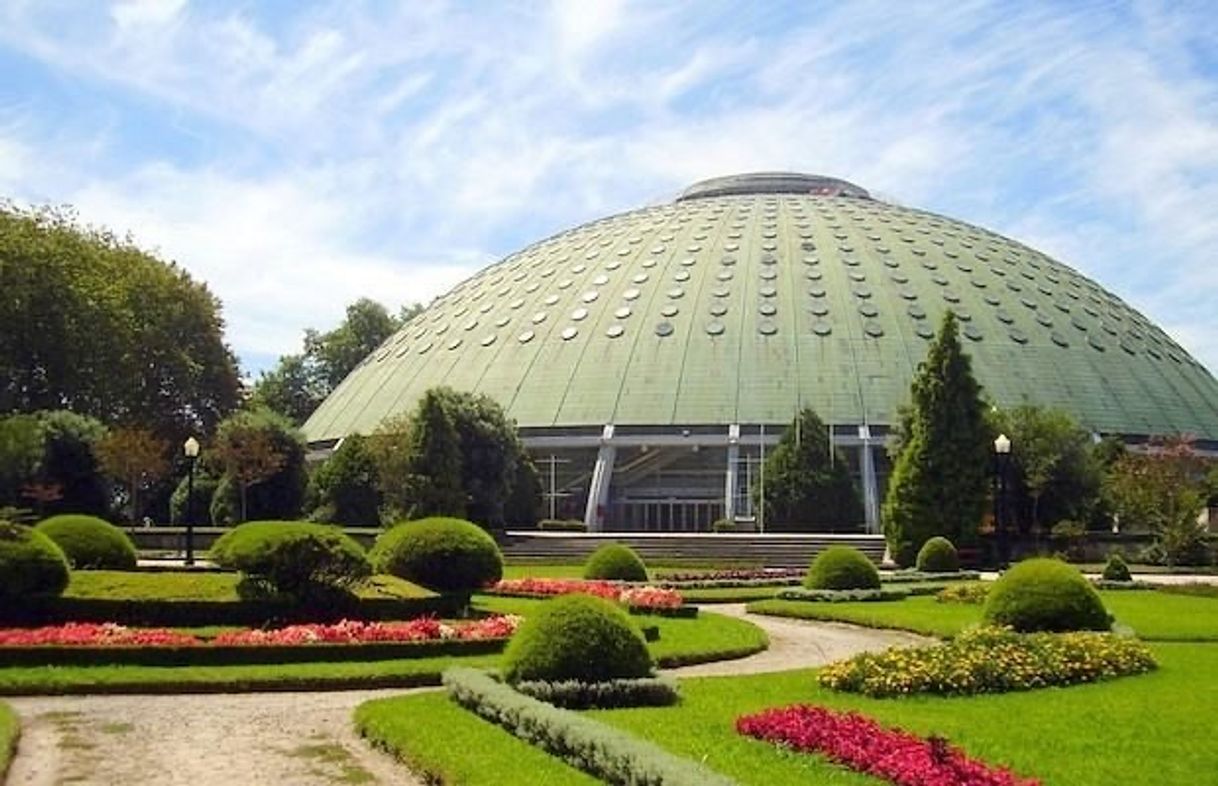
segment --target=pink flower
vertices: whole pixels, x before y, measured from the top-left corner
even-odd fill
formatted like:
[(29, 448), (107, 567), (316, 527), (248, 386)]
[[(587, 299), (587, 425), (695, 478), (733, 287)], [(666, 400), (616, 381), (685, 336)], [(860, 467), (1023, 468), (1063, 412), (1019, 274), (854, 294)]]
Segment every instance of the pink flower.
[(683, 597), (676, 590), (647, 586), (628, 586), (605, 581), (549, 578), (521, 578), (523, 579), (502, 580), (492, 587), (491, 591), (504, 594), (515, 594), (553, 596), (579, 593), (592, 595), (621, 603), (629, 608), (650, 609), (675, 609), (683, 606)]
[(982, 762), (972, 759), (940, 737), (925, 739), (901, 730), (883, 728), (876, 721), (854, 712), (840, 713), (822, 707), (796, 705), (740, 717), (735, 725), (739, 733), (785, 746), (798, 751), (819, 753), (832, 761), (858, 772), (885, 779), (898, 786), (1041, 786), (1038, 780), (1020, 778), (1004, 768), (993, 768)]

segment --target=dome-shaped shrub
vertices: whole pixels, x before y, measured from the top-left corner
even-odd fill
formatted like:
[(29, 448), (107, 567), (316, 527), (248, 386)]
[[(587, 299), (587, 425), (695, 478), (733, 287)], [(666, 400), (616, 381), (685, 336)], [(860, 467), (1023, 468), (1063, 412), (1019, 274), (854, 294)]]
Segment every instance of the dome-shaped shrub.
[(1132, 581), (1132, 576), (1126, 563), (1119, 553), (1113, 552), (1109, 556), (1102, 573), (1102, 579), (1108, 581), (1120, 581), (1125, 582)]
[(1076, 568), (1056, 559), (1037, 558), (1019, 563), (1006, 572), (991, 588), (983, 616), (988, 623), (1010, 626), (1020, 632), (1041, 631), (1109, 630), (1111, 621), (1097, 592)]
[(137, 555), (134, 545), (128, 535), (117, 527), (97, 517), (87, 515), (65, 514), (47, 518), (38, 524), (35, 529), (56, 543), (63, 552), (71, 568), (83, 570), (129, 570), (136, 567)]
[(276, 590), (303, 599), (313, 597), (320, 590), (345, 589), (369, 576), (371, 571), (368, 559), (362, 547), (339, 528), (329, 525), (290, 521), (262, 521), (245, 523), (231, 530), (216, 541), (210, 552), (212, 560), (220, 567), (237, 571), (268, 583)]
[(959, 570), (959, 558), (956, 548), (947, 538), (936, 536), (927, 540), (918, 553), (916, 561), (916, 567), (918, 571), (927, 572), (954, 572)]
[(881, 585), (878, 571), (872, 562), (858, 549), (845, 546), (833, 546), (819, 553), (812, 563), (804, 580), (804, 586), (809, 589), (845, 590), (856, 589), (879, 589)]
[(583, 577), (590, 580), (623, 581), (648, 581), (646, 566), (633, 549), (622, 544), (610, 543), (600, 547), (590, 555), (584, 566)]
[(651, 669), (651, 660), (641, 633), (623, 610), (606, 600), (586, 595), (574, 594), (547, 601), (528, 617), (510, 641), (502, 662), (502, 670), (506, 681), (535, 680), (575, 680), (597, 682), (620, 678), (635, 678), (649, 676)]
[(436, 517), (401, 523), (380, 535), (369, 554), (376, 572), (390, 574), (436, 590), (462, 592), (475, 590), (494, 583), (502, 579), (503, 557), (495, 541), (486, 531), (471, 522), (460, 519)]
[(55, 596), (62, 593), (69, 581), (69, 567), (62, 550), (49, 538), (34, 529), (0, 520), (0, 601), (8, 602), (34, 596)]

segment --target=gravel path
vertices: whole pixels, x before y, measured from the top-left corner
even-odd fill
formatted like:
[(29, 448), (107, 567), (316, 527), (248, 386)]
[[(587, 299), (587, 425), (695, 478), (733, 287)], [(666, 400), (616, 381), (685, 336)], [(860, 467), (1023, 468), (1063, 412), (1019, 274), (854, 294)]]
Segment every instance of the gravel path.
[[(102, 785), (155, 783), (159, 786), (201, 786), (212, 783), (233, 786), (331, 786), (346, 784), (422, 786), (405, 767), (358, 739), (351, 722), (353, 710), (367, 699), (403, 694), (403, 690), (156, 696), (31, 697), (6, 700), (21, 714), (23, 729), (19, 750), (8, 779), (7, 786), (57, 786), (65, 783)], [(904, 632), (872, 630), (853, 626), (746, 614), (744, 604), (715, 605), (706, 610), (748, 620), (762, 627), (770, 637), (770, 649), (747, 658), (669, 670), (664, 673), (682, 677), (750, 674), (816, 666), (863, 651), (927, 643), (932, 640)]]

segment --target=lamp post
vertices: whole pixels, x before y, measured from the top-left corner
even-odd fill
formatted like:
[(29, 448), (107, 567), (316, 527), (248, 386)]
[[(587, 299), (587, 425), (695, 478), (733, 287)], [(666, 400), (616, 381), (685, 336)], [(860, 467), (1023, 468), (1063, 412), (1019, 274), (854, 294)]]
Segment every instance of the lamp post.
[(1008, 472), (1011, 448), (1011, 440), (1004, 434), (1000, 434), (994, 441), (995, 464), (994, 481), (995, 500), (994, 505), (995, 528), (999, 562), (1001, 567), (1005, 567), (1009, 561), (1008, 529), (1010, 525), (1007, 508), (1007, 499), (1009, 491)]
[(183, 443), (183, 451), (188, 463), (188, 492), (186, 504), (186, 528), (185, 565), (190, 566), (194, 564), (193, 536), (194, 514), (194, 504), (193, 491), (195, 468), (200, 448), (199, 442), (192, 435)]

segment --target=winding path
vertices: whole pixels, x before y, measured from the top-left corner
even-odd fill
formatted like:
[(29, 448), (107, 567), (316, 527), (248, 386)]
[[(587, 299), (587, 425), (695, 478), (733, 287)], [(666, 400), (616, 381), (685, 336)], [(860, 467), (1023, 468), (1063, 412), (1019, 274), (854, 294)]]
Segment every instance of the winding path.
[[(23, 735), (7, 786), (56, 786), (67, 783), (100, 785), (154, 783), (168, 786), (214, 784), (270, 786), (333, 786), (340, 784), (422, 785), (403, 766), (359, 740), (350, 723), (354, 708), (368, 699), (403, 694), (403, 690), (155, 696), (30, 697), (7, 700), (22, 717)], [(749, 620), (768, 632), (771, 646), (766, 651), (741, 659), (666, 670), (672, 677), (739, 675), (816, 666), (864, 651), (930, 643), (929, 639), (904, 632), (872, 630), (844, 624), (785, 619), (747, 614), (743, 604), (716, 605), (707, 611)]]

